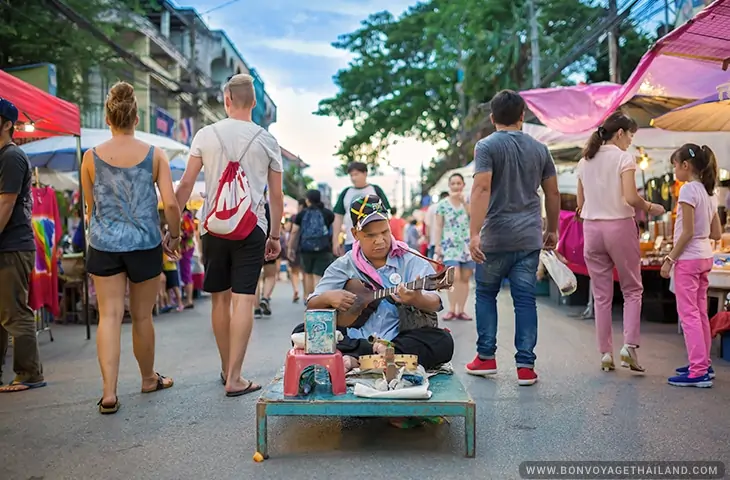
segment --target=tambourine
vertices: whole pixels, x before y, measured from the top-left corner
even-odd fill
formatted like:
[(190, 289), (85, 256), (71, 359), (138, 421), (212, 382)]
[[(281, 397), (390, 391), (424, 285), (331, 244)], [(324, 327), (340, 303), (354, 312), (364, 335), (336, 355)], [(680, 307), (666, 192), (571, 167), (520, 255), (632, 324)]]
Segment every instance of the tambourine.
[[(385, 370), (387, 365), (384, 355), (366, 355), (359, 357), (360, 371), (372, 370)], [(409, 354), (395, 354), (395, 363), (398, 368), (405, 367), (405, 371), (413, 371), (417, 370), (418, 364), (418, 356)]]

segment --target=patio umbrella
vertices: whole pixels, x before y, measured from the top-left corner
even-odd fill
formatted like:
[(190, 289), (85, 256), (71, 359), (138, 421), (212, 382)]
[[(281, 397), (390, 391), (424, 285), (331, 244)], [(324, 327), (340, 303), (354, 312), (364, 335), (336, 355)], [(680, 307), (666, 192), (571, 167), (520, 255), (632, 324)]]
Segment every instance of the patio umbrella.
[(651, 125), (657, 128), (673, 131), (698, 132), (730, 132), (730, 99), (719, 100), (719, 95), (715, 94), (671, 111), (653, 120)]
[[(73, 172), (78, 170), (76, 155), (77, 151), (77, 142), (76, 137), (68, 136), (60, 136), (32, 142), (20, 146), (30, 159), (33, 167), (39, 167), (62, 172)], [(188, 152), (189, 148), (185, 145), (166, 137), (138, 131), (134, 133), (138, 139), (162, 149), (170, 159)], [(93, 129), (81, 128), (81, 148), (83, 152), (111, 139), (111, 131), (103, 129)], [(187, 157), (182, 157), (186, 162)]]

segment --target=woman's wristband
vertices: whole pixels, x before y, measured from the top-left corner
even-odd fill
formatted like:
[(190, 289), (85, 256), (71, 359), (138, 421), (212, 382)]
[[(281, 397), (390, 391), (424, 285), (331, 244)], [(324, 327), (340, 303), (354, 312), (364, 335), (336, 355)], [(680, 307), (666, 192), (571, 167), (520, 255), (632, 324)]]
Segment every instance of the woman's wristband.
[(269, 238), (275, 241), (279, 241), (280, 240), (280, 236), (269, 236)]
[(668, 255), (664, 257), (664, 263), (668, 262), (672, 265), (676, 264), (676, 260), (675, 260)]

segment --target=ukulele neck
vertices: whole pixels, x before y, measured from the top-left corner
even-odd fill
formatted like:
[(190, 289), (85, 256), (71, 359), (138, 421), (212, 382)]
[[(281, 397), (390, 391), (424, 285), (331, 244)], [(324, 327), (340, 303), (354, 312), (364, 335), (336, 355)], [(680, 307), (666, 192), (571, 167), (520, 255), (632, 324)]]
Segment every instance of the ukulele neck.
[[(385, 298), (396, 293), (399, 286), (374, 291), (374, 300)], [(425, 279), (418, 279), (418, 280), (402, 284), (406, 289), (411, 290), (422, 290), (425, 285)]]

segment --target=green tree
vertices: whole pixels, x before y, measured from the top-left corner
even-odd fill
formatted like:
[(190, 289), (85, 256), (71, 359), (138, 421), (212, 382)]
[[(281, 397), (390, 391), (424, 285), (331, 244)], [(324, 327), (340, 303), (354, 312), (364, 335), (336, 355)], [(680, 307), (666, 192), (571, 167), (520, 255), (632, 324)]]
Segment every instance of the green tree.
[(295, 165), (291, 165), (284, 173), (283, 180), (283, 188), (284, 194), (298, 200), (298, 199), (303, 198), (307, 190), (314, 182), (312, 178), (304, 174), (301, 168)]
[[(108, 45), (58, 12), (47, 0), (24, 0), (20, 1), (0, 1), (0, 68), (16, 67), (40, 63), (53, 63), (57, 66), (58, 96), (76, 103), (83, 103), (87, 74), (91, 68), (97, 67), (111, 74), (120, 72), (129, 68)], [(121, 41), (128, 25), (127, 18), (124, 14), (130, 12), (140, 12), (145, 9), (158, 8), (157, 3), (151, 0), (64, 0), (65, 4), (90, 21), (107, 36), (116, 41)]]
[[(529, 89), (531, 64), (529, 19), (526, 0), (430, 0), (417, 3), (398, 18), (386, 11), (370, 15), (356, 31), (340, 36), (334, 47), (353, 53), (354, 58), (348, 66), (336, 73), (335, 81), (340, 90), (334, 97), (322, 100), (316, 114), (337, 117), (341, 123), (351, 122), (355, 133), (342, 141), (338, 153), (344, 163), (354, 160), (366, 161), (375, 168), (395, 136), (413, 137), (437, 145), (446, 145), (441, 159), (432, 162), (426, 174), (426, 184), (433, 184), (445, 171), (469, 163), (475, 140), (485, 135), (491, 127), (480, 106), (501, 89)], [(557, 67), (560, 60), (581, 41), (606, 13), (597, 3), (578, 0), (538, 1), (541, 63), (544, 72)], [(569, 83), (568, 76), (562, 76), (555, 84)]]
[[(620, 31), (619, 42), (620, 53), (619, 58), (619, 71), (622, 81), (625, 81), (635, 68), (640, 60), (647, 51), (654, 41), (649, 35), (634, 28), (627, 28)], [(587, 82), (592, 83), (610, 81), (609, 70), (608, 41), (603, 41), (598, 46), (594, 55), (590, 57), (594, 66), (586, 72)]]

